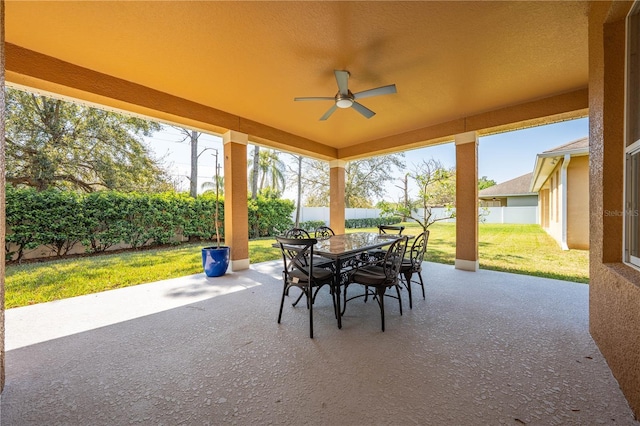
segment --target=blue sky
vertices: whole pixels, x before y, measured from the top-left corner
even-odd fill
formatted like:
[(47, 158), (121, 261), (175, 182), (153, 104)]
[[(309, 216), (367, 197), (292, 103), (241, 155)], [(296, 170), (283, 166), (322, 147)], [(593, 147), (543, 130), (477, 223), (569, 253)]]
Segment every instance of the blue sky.
[[(485, 176), (500, 183), (533, 171), (536, 154), (581, 138), (588, 136), (588, 118), (583, 118), (549, 125), (536, 127), (479, 138), (478, 161), (479, 177)], [(156, 133), (153, 138), (147, 138), (148, 142), (157, 155), (165, 157), (165, 163), (176, 178), (181, 179), (183, 190), (188, 190), (188, 181), (184, 178), (189, 172), (189, 162), (190, 150), (188, 142), (180, 142), (182, 137), (178, 131), (169, 128), (164, 131)], [(453, 143), (435, 146), (405, 152), (405, 163), (408, 170), (424, 159), (434, 158), (441, 161), (445, 167), (455, 167), (455, 147)], [(199, 185), (206, 181), (211, 181), (214, 174), (212, 151), (206, 151), (199, 158)], [(204, 134), (199, 141), (199, 149), (210, 148), (222, 150), (222, 143), (219, 137)], [(386, 189), (392, 199), (398, 199), (399, 191), (393, 184), (389, 184)], [(289, 155), (282, 155), (281, 159), (288, 161)], [(294, 198), (293, 194), (285, 193), (285, 197)], [(398, 179), (403, 175), (398, 172)]]
[[(535, 163), (536, 154), (581, 138), (588, 136), (588, 119), (584, 118), (550, 125), (536, 127), (505, 133), (483, 137), (479, 139), (478, 156), (478, 177), (486, 176), (499, 184), (532, 171)], [(447, 167), (455, 166), (455, 147), (453, 143), (411, 151), (405, 154), (408, 168), (412, 164), (432, 157), (439, 160)]]

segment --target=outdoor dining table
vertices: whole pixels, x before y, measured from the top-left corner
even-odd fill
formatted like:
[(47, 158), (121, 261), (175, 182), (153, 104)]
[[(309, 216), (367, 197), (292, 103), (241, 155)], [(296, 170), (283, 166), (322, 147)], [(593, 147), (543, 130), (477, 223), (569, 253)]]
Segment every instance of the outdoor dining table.
[(397, 235), (383, 234), (368, 232), (357, 232), (354, 233), (334, 235), (325, 239), (319, 239), (317, 243), (313, 247), (315, 255), (330, 259), (335, 262), (334, 280), (332, 286), (332, 292), (336, 300), (338, 329), (342, 327), (341, 316), (340, 287), (348, 282), (348, 273), (358, 265), (362, 260), (362, 254), (374, 249), (386, 246), (391, 244), (402, 236)]

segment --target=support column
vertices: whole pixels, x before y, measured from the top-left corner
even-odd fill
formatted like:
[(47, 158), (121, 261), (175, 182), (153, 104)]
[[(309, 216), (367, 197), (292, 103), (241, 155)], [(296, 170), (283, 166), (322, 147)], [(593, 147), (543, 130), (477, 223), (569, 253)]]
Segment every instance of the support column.
[(571, 157), (568, 153), (564, 157), (561, 167), (561, 202), (560, 206), (561, 210), (561, 246), (562, 250), (569, 250), (568, 243), (568, 195), (567, 191), (568, 187), (568, 179), (567, 172)]
[(330, 162), (330, 225), (329, 225), (336, 234), (343, 234), (345, 231), (345, 168), (346, 162), (341, 160), (334, 160)]
[[(5, 176), (5, 102), (5, 33), (4, 0), (0, 0), (0, 176)], [(5, 253), (3, 249), (0, 254), (0, 392), (3, 390), (5, 381), (5, 294)], [(5, 180), (0, 178), (0, 244), (4, 248), (5, 240)]]
[(224, 187), (225, 191), (224, 216), (225, 244), (230, 247), (230, 265), (232, 271), (248, 269), (250, 265), (248, 243), (248, 199), (247, 190), (248, 186), (247, 173), (247, 153), (248, 135), (234, 131), (229, 131), (223, 135), (224, 153)]
[(456, 155), (456, 249), (455, 268), (470, 271), (475, 271), (479, 270), (478, 243), (478, 163), (477, 159), (478, 149), (478, 139), (476, 131), (455, 135)]

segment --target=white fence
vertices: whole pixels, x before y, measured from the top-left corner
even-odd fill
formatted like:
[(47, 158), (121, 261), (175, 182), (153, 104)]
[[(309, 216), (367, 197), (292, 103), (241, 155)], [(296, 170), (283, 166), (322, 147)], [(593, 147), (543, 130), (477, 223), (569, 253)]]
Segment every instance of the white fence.
[[(304, 207), (301, 209), (300, 222), (311, 221), (323, 221), (328, 225), (330, 220), (329, 207)], [(345, 219), (355, 219), (376, 218), (380, 216), (381, 210), (377, 209), (351, 208), (347, 208), (345, 211)], [(292, 215), (292, 220), (295, 220), (296, 211), (294, 211)]]
[(521, 224), (539, 224), (538, 206), (511, 206), (509, 207), (489, 207), (480, 209), (480, 213), (484, 218), (483, 222), (486, 223)]
[[(479, 209), (479, 215), (483, 217), (482, 223), (526, 224), (538, 224), (538, 210), (537, 206), (525, 206), (523, 207), (487, 207)], [(328, 225), (330, 220), (329, 207), (302, 207), (301, 212), (300, 221), (323, 221)], [(345, 219), (354, 219), (375, 218), (379, 217), (381, 210), (377, 209), (347, 208), (345, 211)], [(437, 218), (448, 216), (449, 214), (448, 210), (444, 208), (434, 208), (431, 213)], [(444, 222), (455, 222), (455, 219), (445, 219)], [(292, 220), (295, 220), (295, 210), (292, 216)]]

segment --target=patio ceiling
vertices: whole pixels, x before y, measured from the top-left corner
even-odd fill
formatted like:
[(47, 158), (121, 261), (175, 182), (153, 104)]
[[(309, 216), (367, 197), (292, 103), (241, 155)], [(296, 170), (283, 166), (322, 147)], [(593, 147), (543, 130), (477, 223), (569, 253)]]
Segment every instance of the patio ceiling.
[[(169, 2), (55, 2), (7, 1), (5, 5), (7, 82), (217, 133), (234, 130), (250, 134), (250, 141), (326, 159), (349, 159), (450, 140), (453, 135), (471, 130), (487, 133), (585, 115), (587, 106), (588, 63), (587, 2)], [(337, 90), (333, 72), (337, 68), (351, 71), (350, 89), (354, 92), (394, 83), (399, 93), (364, 99), (361, 103), (378, 113), (369, 121), (352, 109), (336, 111), (327, 121), (318, 121), (332, 102), (293, 102), (295, 96), (333, 96)]]

